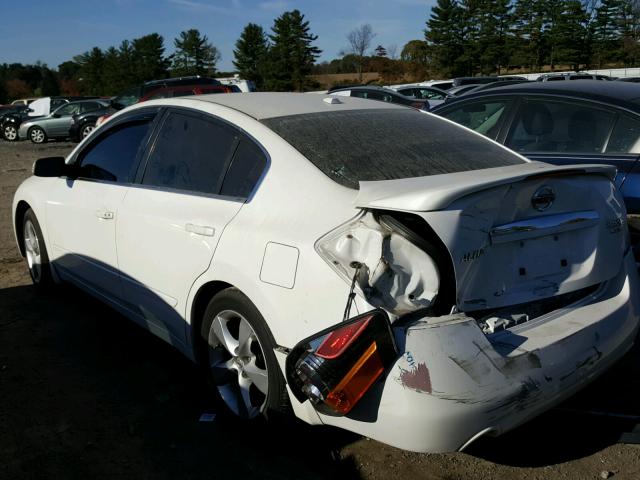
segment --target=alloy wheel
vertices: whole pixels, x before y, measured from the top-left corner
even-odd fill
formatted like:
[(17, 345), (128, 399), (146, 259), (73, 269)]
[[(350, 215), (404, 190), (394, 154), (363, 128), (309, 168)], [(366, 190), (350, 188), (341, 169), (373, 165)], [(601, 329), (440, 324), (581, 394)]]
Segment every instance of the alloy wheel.
[(45, 138), (45, 134), (43, 130), (39, 128), (35, 128), (31, 130), (30, 136), (31, 140), (35, 143), (43, 143)]
[(28, 266), (33, 279), (35, 283), (39, 283), (42, 277), (41, 254), (39, 242), (35, 227), (31, 220), (26, 220), (24, 224), (24, 241)]
[(209, 363), (214, 382), (224, 402), (234, 413), (240, 417), (249, 419), (258, 416), (263, 411), (268, 391), (268, 373), (262, 347), (254, 330), (246, 319), (236, 311), (230, 310), (225, 310), (218, 313), (211, 324), (208, 337), (209, 347)]
[(17, 128), (13, 125), (7, 125), (4, 129), (3, 133), (6, 140), (10, 141), (14, 141), (17, 139), (18, 133)]
[(88, 136), (95, 128), (95, 126), (93, 125), (87, 125), (82, 128), (81, 133), (82, 138), (84, 138)]

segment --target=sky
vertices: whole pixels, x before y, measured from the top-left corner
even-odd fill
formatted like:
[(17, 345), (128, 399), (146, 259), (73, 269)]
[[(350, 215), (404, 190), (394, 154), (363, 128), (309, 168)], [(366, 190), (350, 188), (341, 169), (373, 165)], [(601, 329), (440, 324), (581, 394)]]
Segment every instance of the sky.
[(275, 18), (288, 10), (299, 9), (310, 23), (310, 31), (319, 37), (315, 44), (323, 51), (319, 61), (329, 60), (339, 57), (340, 52), (347, 48), (346, 34), (364, 23), (370, 23), (376, 35), (372, 45), (397, 45), (398, 55), (406, 42), (413, 39), (421, 39), (433, 0), (227, 0), (32, 0), (26, 1), (0, 0), (1, 23), (0, 32), (0, 63), (33, 63), (40, 61), (54, 68), (63, 62), (96, 46), (105, 49), (111, 46), (117, 46), (125, 39), (131, 39), (155, 32), (164, 36), (167, 53), (173, 53), (173, 40), (183, 30), (197, 28), (221, 51), (222, 58), (217, 67), (220, 71), (233, 70), (233, 47), (244, 26), (250, 22), (259, 24), (269, 32)]

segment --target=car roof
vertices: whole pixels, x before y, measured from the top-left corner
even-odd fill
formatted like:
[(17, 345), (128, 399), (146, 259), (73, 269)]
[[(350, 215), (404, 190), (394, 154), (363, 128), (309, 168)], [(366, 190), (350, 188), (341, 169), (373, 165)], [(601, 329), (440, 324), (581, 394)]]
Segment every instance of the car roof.
[[(202, 95), (191, 97), (185, 97), (184, 101), (196, 101), (213, 103), (239, 111), (258, 120), (292, 115), (349, 110), (384, 109), (403, 109), (407, 107), (396, 104), (374, 101), (352, 97), (298, 93), (252, 92), (250, 93), (237, 93), (225, 95), (216, 94)], [(333, 103), (324, 100), (328, 98), (332, 102), (337, 100), (341, 103)], [(153, 100), (152, 102), (162, 104), (162, 100)], [(171, 102), (180, 101), (180, 98), (173, 98)], [(138, 105), (148, 105), (150, 101)]]
[(500, 86), (479, 92), (472, 92), (464, 96), (457, 98), (446, 104), (447, 108), (456, 103), (482, 97), (503, 95), (507, 94), (525, 95), (551, 95), (571, 97), (602, 102), (623, 107), (640, 114), (640, 91), (640, 84), (629, 82), (606, 82), (599, 80), (578, 80), (576, 81), (554, 82), (530, 82), (505, 86)]

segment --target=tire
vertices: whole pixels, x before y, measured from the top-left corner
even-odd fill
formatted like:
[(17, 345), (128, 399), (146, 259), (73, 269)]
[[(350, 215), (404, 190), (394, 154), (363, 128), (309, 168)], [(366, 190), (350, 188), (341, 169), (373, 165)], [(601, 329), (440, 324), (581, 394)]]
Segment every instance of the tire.
[(41, 144), (47, 142), (47, 136), (44, 130), (41, 127), (35, 126), (30, 128), (28, 132), (28, 136), (32, 143), (37, 144)]
[(25, 213), (22, 224), (23, 240), (25, 255), (30, 275), (35, 286), (44, 289), (50, 288), (54, 283), (51, 273), (51, 269), (48, 255), (40, 226), (32, 209), (28, 209)]
[(251, 420), (268, 416), (269, 412), (288, 412), (289, 402), (284, 380), (273, 350), (276, 344), (262, 316), (249, 299), (236, 288), (229, 288), (220, 292), (211, 299), (205, 311), (201, 333), (207, 345), (208, 371), (222, 401), (229, 411), (242, 419)]
[(5, 140), (10, 141), (18, 141), (18, 128), (13, 124), (8, 124), (2, 127), (2, 135)]
[(87, 137), (95, 128), (96, 127), (95, 123), (91, 122), (89, 122), (85, 124), (79, 129), (79, 134), (78, 134), (80, 141)]

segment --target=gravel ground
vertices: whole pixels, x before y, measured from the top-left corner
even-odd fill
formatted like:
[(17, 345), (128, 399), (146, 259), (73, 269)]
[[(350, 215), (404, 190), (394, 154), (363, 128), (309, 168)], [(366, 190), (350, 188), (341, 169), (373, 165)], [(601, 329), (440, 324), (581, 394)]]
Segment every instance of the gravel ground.
[[(468, 452), (442, 455), (407, 453), (337, 429), (307, 426), (296, 421), (274, 419), (268, 424), (246, 424), (227, 418), (205, 383), (203, 375), (177, 352), (103, 305), (70, 286), (61, 288), (53, 294), (36, 295), (13, 239), (10, 210), (13, 193), (21, 181), (28, 176), (35, 158), (67, 154), (73, 144), (53, 143), (42, 145), (0, 142), (0, 478), (155, 478), (259, 478), (466, 479), (561, 479), (640, 479), (640, 445), (618, 443), (621, 434), (633, 430), (636, 419), (585, 414), (591, 411), (640, 416), (640, 349), (636, 349), (593, 385), (557, 409), (500, 438), (478, 441)], [(212, 423), (197, 421), (203, 412), (219, 413)]]

